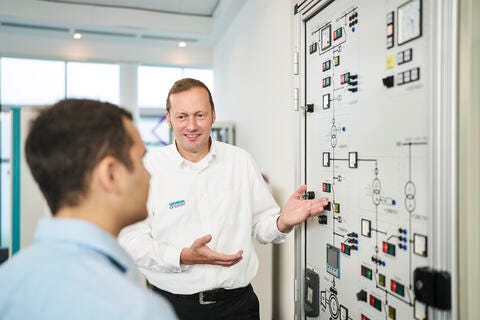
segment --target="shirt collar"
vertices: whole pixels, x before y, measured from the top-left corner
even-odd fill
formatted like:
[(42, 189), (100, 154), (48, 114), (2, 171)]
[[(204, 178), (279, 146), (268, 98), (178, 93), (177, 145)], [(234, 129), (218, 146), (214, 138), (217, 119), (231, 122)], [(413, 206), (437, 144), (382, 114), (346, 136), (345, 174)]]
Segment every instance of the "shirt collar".
[(176, 141), (174, 140), (170, 147), (172, 148), (174, 160), (177, 165), (181, 168), (184, 167), (188, 167), (195, 170), (200, 170), (208, 166), (210, 162), (214, 160), (217, 156), (216, 146), (218, 142), (210, 137), (211, 142), (210, 149), (206, 156), (196, 163), (191, 162), (182, 157), (178, 150), (176, 146)]
[(45, 241), (68, 242), (83, 246), (100, 253), (108, 258), (112, 263), (128, 272), (135, 273), (137, 269), (133, 261), (128, 255), (120, 246), (116, 238), (93, 224), (84, 220), (65, 218), (44, 218), (39, 221), (35, 235), (35, 241)]

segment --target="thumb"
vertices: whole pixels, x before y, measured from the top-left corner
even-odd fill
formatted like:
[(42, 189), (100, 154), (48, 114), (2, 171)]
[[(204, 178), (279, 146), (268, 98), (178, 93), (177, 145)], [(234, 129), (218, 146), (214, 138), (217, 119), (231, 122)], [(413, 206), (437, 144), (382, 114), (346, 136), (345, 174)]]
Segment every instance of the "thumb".
[(212, 237), (210, 234), (209, 234), (197, 239), (196, 239), (193, 245), (195, 247), (201, 247), (205, 245), (211, 241)]
[(304, 194), (307, 188), (307, 186), (305, 185), (301, 185), (296, 191), (293, 196), (298, 199)]

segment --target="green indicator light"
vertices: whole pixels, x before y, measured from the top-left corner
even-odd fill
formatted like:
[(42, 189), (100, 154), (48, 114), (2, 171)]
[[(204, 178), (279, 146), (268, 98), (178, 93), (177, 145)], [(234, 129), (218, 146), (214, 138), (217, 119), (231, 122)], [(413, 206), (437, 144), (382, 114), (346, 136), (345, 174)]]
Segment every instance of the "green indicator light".
[(388, 246), (388, 254), (393, 255), (391, 256), (395, 256), (395, 245), (389, 243)]
[(375, 299), (375, 303), (374, 307), (378, 310), (381, 311), (382, 307), (381, 309), (381, 301), (379, 299)]
[(404, 293), (405, 289), (404, 291), (404, 285), (397, 283), (397, 288), (396, 293), (402, 296), (404, 296), (405, 292)]

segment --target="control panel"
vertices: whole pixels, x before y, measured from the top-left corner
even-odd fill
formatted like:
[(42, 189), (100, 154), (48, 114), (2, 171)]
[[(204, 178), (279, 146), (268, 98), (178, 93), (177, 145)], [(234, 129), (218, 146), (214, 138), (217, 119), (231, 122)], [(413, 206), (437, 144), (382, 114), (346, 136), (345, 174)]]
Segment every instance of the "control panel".
[[(434, 98), (432, 84), (434, 64), (431, 58), (433, 52), (431, 22), (433, 8), (428, 0), (403, 0), (369, 1), (336, 0), (332, 1), (318, 1), (316, 5), (298, 5), (302, 28), (301, 88), (304, 106), (302, 121), (302, 174), (309, 189), (309, 198), (326, 197), (330, 202), (321, 215), (306, 221), (301, 239), (304, 256), (302, 268), (306, 277), (305, 317), (309, 319), (413, 319), (424, 320), (429, 318), (427, 305), (416, 299), (413, 274), (416, 268), (431, 266), (433, 258), (431, 249), (432, 197), (432, 102)], [(317, 295), (319, 302), (312, 301)]]

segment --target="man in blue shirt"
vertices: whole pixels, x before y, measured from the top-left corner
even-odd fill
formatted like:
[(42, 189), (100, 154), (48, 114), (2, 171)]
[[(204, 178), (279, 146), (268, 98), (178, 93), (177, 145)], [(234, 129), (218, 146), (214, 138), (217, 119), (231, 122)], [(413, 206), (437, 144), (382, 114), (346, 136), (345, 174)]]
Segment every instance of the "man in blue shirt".
[(45, 197), (54, 217), (40, 221), (33, 246), (23, 250), (0, 267), (0, 319), (90, 319), (177, 319), (168, 302), (139, 285), (139, 273), (130, 257), (118, 244), (116, 238), (121, 228), (147, 218), (146, 201), (149, 188), (150, 175), (143, 166), (142, 159), (146, 150), (129, 112), (114, 105), (90, 100), (64, 100), (42, 111), (32, 123), (25, 147), (26, 158), (33, 176)]

